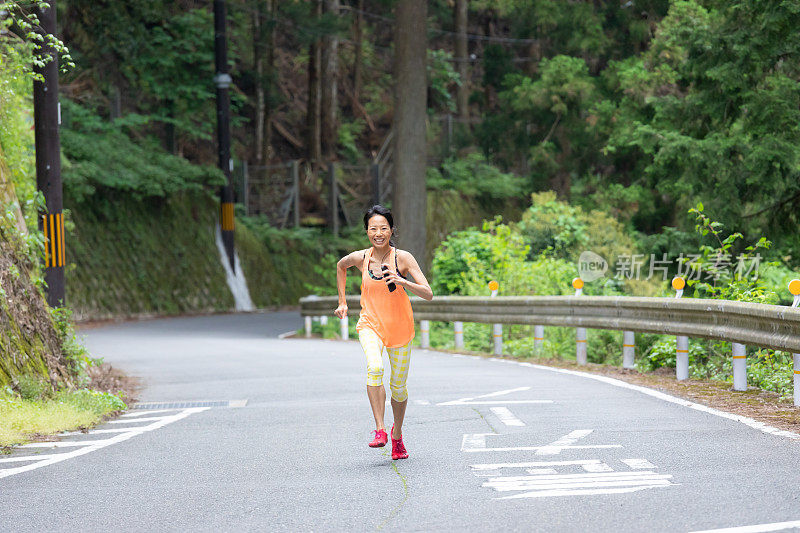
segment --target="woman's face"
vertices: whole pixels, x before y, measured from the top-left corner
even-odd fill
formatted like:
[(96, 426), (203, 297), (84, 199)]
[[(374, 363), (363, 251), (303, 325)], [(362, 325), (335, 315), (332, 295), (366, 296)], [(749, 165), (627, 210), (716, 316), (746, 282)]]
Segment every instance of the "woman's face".
[(367, 235), (372, 245), (378, 249), (387, 245), (392, 234), (392, 230), (386, 218), (381, 215), (374, 215), (368, 220), (367, 229)]

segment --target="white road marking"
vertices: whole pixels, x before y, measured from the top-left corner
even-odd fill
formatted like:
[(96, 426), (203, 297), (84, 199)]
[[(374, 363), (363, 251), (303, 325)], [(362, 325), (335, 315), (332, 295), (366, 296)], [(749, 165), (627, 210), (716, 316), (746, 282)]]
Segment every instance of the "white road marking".
[(536, 452), (539, 455), (552, 455), (559, 454), (562, 448), (571, 446), (581, 439), (587, 436), (594, 431), (590, 429), (585, 429), (583, 430), (575, 430), (542, 448)]
[(473, 397), (464, 398), (447, 402), (438, 403), (437, 405), (463, 405), (469, 403), (471, 404), (473, 400), (484, 398), (496, 397), (509, 394), (514, 392), (518, 392), (528, 390), (532, 387), (520, 387), (512, 389), (503, 390), (486, 394)]
[(653, 464), (648, 461), (644, 459), (622, 459), (620, 460), (632, 469), (654, 469), (656, 468)]
[(426, 400), (414, 400), (413, 403), (417, 405), (430, 405), (430, 401)]
[(505, 447), (478, 449), (462, 449), (463, 452), (496, 452), (519, 451), (532, 451), (537, 452), (537, 455), (547, 455), (558, 454), (565, 450), (592, 449), (599, 449), (622, 448), (622, 445), (580, 445), (576, 446), (564, 446), (557, 448), (557, 452), (553, 452), (554, 448), (550, 446), (531, 446)]
[(138, 412), (132, 412), (126, 413), (120, 416), (121, 418), (136, 417), (144, 416), (149, 415), (161, 413), (180, 410), (178, 407), (173, 409), (148, 410), (142, 410)]
[[(130, 431), (118, 435), (110, 439), (99, 441), (84, 441), (79, 449), (63, 453), (24, 457), (13, 457), (19, 461), (28, 460), (36, 461), (34, 463), (14, 468), (0, 469), (0, 479), (40, 468), (93, 452), (103, 448), (129, 439), (133, 437), (162, 427), (192, 415), (209, 409), (209, 407), (200, 407), (198, 408), (188, 408), (174, 415), (162, 419), (147, 426), (130, 428)], [(41, 443), (45, 445), (54, 443)]]
[(161, 420), (171, 415), (165, 415), (167, 416), (151, 417), (133, 418), (129, 418), (121, 420), (114, 420), (107, 423), (114, 424), (125, 424), (138, 423), (148, 421), (152, 421)]
[(457, 403), (459, 401), (442, 403), (436, 405), (497, 405), (520, 404), (550, 404), (554, 403), (553, 400), (488, 400), (484, 401), (470, 401)]
[(558, 466), (581, 465), (594, 464), (598, 464), (602, 461), (594, 459), (589, 460), (557, 461), (542, 461), (530, 462), (508, 463), (494, 463), (474, 464), (469, 466), (474, 470), (494, 470), (504, 468), (532, 468)]
[(77, 447), (92, 445), (102, 445), (110, 443), (111, 439), (105, 439), (103, 440), (68, 441), (58, 441), (40, 442), (30, 443), (16, 447), (20, 449), (37, 448), (54, 448)]
[(755, 533), (777, 531), (800, 528), (800, 520), (794, 521), (775, 523), (752, 525), (709, 530), (697, 531), (692, 533)]
[(599, 495), (628, 493), (670, 485), (658, 484), (619, 488), (583, 489), (566, 489), (546, 490), (527, 492), (521, 494), (495, 498), (497, 500), (502, 500), (528, 498), (555, 497), (562, 496), (578, 496)]
[(527, 472), (534, 475), (553, 474), (557, 474), (557, 470), (550, 468), (542, 468), (538, 469), (527, 469)]
[(672, 403), (680, 405), (716, 416), (739, 422), (750, 427), (766, 433), (795, 440), (800, 440), (800, 434), (776, 428), (750, 418), (718, 410), (641, 386), (634, 385), (617, 379), (577, 371), (537, 365), (530, 365), (534, 368), (554, 372), (578, 376), (603, 382), (615, 386), (632, 390)]
[(583, 465), (583, 469), (587, 472), (593, 473), (606, 472), (613, 472), (613, 470), (608, 464), (600, 462), (602, 463), (595, 463)]
[(515, 416), (508, 408), (504, 407), (493, 407), (489, 409), (498, 417), (498, 418), (504, 425), (509, 426), (519, 426), (517, 427), (525, 426), (525, 423)]
[(292, 330), (279, 334), (277, 338), (282, 340), (290, 336), (292, 336), (296, 334), (296, 330)]
[(248, 400), (244, 399), (246, 400), (233, 400), (229, 401), (228, 407), (231, 408), (240, 408), (245, 407), (248, 401)]
[(486, 449), (486, 435), (494, 435), (494, 433), (486, 433), (484, 434), (464, 434), (462, 441), (462, 451), (467, 451), (467, 449)]

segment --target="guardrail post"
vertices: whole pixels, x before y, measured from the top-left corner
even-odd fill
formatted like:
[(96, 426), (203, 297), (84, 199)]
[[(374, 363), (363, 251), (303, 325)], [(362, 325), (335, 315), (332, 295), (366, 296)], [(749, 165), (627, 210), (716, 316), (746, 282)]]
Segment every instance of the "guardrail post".
[[(793, 392), (794, 406), (800, 406), (800, 354), (794, 352), (793, 357)], [(800, 303), (800, 279), (794, 279), (787, 285), (790, 292), (794, 297), (791, 307), (796, 308)]]
[(312, 317), (310, 316), (306, 316), (305, 318), (304, 316), (305, 335), (306, 339), (311, 337), (312, 329)]
[(635, 351), (635, 334), (631, 331), (623, 331), (623, 368), (630, 369), (634, 369)]
[[(502, 328), (502, 324), (493, 324), (494, 355), (501, 355), (503, 350)], [(491, 292), (490, 295), (492, 298), (497, 296), (498, 291), (499, 287), (499, 282), (492, 280), (488, 285)]]
[(349, 340), (349, 318), (346, 314), (346, 316), (340, 319), (340, 335), (343, 340)]
[[(680, 381), (688, 379), (688, 337), (684, 336), (676, 336), (676, 379)], [(675, 277), (672, 281), (672, 286), (676, 293), (675, 298), (680, 298), (682, 297), (685, 284), (685, 280), (681, 277)]]
[(459, 321), (454, 321), (454, 334), (455, 348), (457, 349), (464, 348), (463, 326), (463, 322)]
[(421, 338), (421, 346), (424, 350), (430, 348), (430, 324), (428, 320), (420, 320)]
[(733, 389), (737, 391), (747, 391), (747, 377), (746, 358), (745, 345), (738, 343), (732, 343), (732, 356), (733, 360), (732, 364), (733, 370)]
[(538, 355), (541, 351), (544, 338), (544, 325), (534, 325), (534, 352)]
[[(587, 340), (587, 335), (586, 328), (578, 327), (576, 330), (576, 360), (578, 364), (583, 365), (587, 364), (587, 350), (586, 346)], [(573, 279), (572, 285), (575, 290), (575, 296), (581, 296), (584, 283), (580, 277)]]

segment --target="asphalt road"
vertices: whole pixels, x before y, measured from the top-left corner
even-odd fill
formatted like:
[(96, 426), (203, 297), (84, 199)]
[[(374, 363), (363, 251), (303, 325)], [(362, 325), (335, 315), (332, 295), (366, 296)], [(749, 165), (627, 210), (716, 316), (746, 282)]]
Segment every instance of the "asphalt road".
[[(365, 393), (365, 361), (357, 342), (278, 339), (277, 335), (302, 325), (296, 312), (157, 320), (86, 330), (88, 346), (95, 355), (143, 379), (142, 402), (247, 401), (244, 407), (181, 407), (136, 411), (87, 435), (67, 435), (59, 448), (29, 447), (0, 458), (0, 531), (581, 531), (693, 531), (795, 521), (800, 531), (800, 442), (634, 390), (582, 376), (503, 361), (418, 350), (413, 351), (409, 381), (410, 399), (404, 433), (410, 459), (392, 462), (388, 448), (368, 449), (372, 421)], [(789, 530), (772, 527), (737, 531)]]

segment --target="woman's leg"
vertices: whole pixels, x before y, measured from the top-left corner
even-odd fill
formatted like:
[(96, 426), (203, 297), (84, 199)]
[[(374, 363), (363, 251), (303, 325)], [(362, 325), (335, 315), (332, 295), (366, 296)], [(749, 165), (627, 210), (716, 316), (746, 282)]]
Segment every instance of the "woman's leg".
[(375, 332), (367, 328), (359, 330), (359, 339), (367, 359), (367, 393), (375, 421), (377, 430), (385, 430), (384, 417), (386, 394), (383, 384), (383, 362), (382, 355), (383, 345), (380, 339)]
[(394, 430), (391, 436), (395, 439), (400, 439), (402, 435), (402, 428), (407, 404), (408, 394), (406, 386), (410, 361), (410, 352), (411, 342), (408, 345), (398, 348), (387, 349), (391, 367), (390, 387), (391, 391), (391, 402), (394, 419)]

